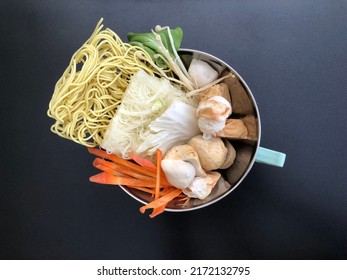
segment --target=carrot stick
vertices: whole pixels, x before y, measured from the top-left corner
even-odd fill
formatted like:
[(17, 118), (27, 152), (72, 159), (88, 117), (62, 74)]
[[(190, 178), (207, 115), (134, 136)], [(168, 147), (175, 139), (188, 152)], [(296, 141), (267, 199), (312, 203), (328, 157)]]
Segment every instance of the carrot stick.
[[(117, 163), (107, 161), (100, 158), (96, 158), (93, 162), (93, 166), (97, 167), (98, 168), (97, 166), (105, 166), (107, 170), (108, 169), (111, 171), (103, 170), (112, 174), (114, 173), (112, 171), (112, 170), (119, 173), (120, 174), (126, 175), (139, 179), (151, 181), (155, 182), (155, 178), (140, 174), (137, 173), (125, 168), (120, 165), (116, 164)], [(115, 175), (117, 175), (118, 174), (113, 174)]]
[(153, 188), (151, 189), (147, 187), (137, 186), (139, 187), (133, 186), (126, 186), (133, 189), (136, 189), (140, 191), (148, 193), (154, 195), (155, 191)]
[(152, 189), (154, 188), (149, 189), (151, 188), (143, 187), (130, 187), (144, 192), (145, 192), (153, 195), (155, 192), (156, 191)]
[(124, 159), (113, 154), (109, 154), (103, 150), (95, 148), (88, 148), (89, 152), (99, 157), (94, 160), (93, 165), (102, 171), (104, 171), (89, 178), (91, 182), (94, 182), (102, 184), (122, 185), (142, 191), (153, 195), (154, 200), (146, 205), (140, 208), (140, 212), (144, 213), (146, 209), (152, 208), (153, 210), (149, 216), (152, 218), (162, 213), (170, 201), (177, 197), (182, 197), (182, 190), (174, 188), (168, 181), (165, 174), (161, 168), (161, 164), (163, 155), (159, 148), (156, 152), (156, 166), (150, 161), (140, 156), (133, 154), (129, 155), (135, 163)]
[[(130, 176), (135, 178), (154, 182), (156, 179), (152, 177), (145, 175), (136, 173), (136, 172), (129, 170), (131, 169), (126, 169), (120, 165), (116, 163), (104, 160), (100, 158), (96, 158), (93, 162), (93, 166), (102, 170), (103, 171), (110, 173), (114, 175), (120, 175), (118, 176), (125, 175)], [(171, 185), (167, 180), (166, 178), (162, 178), (162, 184), (164, 186), (171, 186)], [(107, 167), (108, 169), (107, 170), (103, 169), (101, 169), (101, 165)], [(115, 173), (110, 170), (113, 170), (119, 174), (113, 174)], [(161, 174), (161, 178), (164, 175), (162, 174)], [(99, 167), (96, 166), (98, 165)]]
[[(152, 219), (153, 218), (158, 215), (164, 212), (167, 205), (168, 204), (165, 204), (161, 206), (153, 209), (152, 213), (149, 215)], [(171, 187), (166, 187), (160, 192), (160, 196), (163, 196), (171, 192), (177, 188)], [(186, 196), (186, 195), (182, 193), (177, 196), (178, 197), (179, 197), (183, 195)]]
[(151, 177), (155, 177), (156, 176), (156, 172), (152, 170), (146, 169), (136, 164), (121, 158), (114, 154), (108, 154), (106, 151), (95, 148), (87, 148), (90, 153), (102, 158), (108, 159), (125, 167), (129, 168), (138, 173), (146, 175)]
[(151, 219), (152, 218), (153, 218), (158, 215), (164, 212), (166, 207), (166, 204), (163, 205), (157, 208), (153, 209), (152, 213), (149, 215)]
[[(141, 175), (145, 175), (149, 177), (156, 178), (156, 171), (147, 169), (131, 162), (123, 159), (113, 154), (108, 154), (106, 151), (95, 148), (87, 148), (90, 153), (95, 155), (112, 161), (112, 162), (125, 167), (130, 170), (136, 172), (136, 173)], [(161, 178), (162, 184), (166, 184), (164, 185), (169, 186), (171, 185), (166, 178), (164, 173), (161, 169)], [(123, 172), (118, 169), (118, 172)], [(133, 176), (135, 175), (130, 175)]]
[(131, 178), (124, 177), (120, 176), (116, 176), (106, 172), (102, 172), (98, 174), (90, 177), (89, 180), (92, 182), (103, 184), (120, 185), (124, 185), (130, 187), (150, 187), (155, 188), (156, 186), (154, 182), (147, 181)]
[(157, 168), (156, 165), (149, 160), (142, 157), (136, 154), (132, 153), (129, 154), (129, 155), (131, 159), (135, 161), (136, 163), (145, 168), (147, 168), (151, 170), (156, 171)]
[(161, 169), (162, 153), (160, 149), (157, 149), (156, 152), (156, 159), (157, 163), (156, 170), (156, 183), (155, 194), (154, 199), (158, 199), (159, 198), (159, 194), (161, 181)]
[(93, 165), (95, 167), (100, 170), (111, 174), (117, 176), (124, 176), (124, 174), (122, 174), (111, 168), (106, 165), (100, 164), (94, 160)]
[(183, 191), (180, 189), (174, 189), (174, 190), (167, 194), (151, 202), (144, 206), (140, 207), (140, 209), (139, 209), (141, 213), (144, 213), (146, 209), (154, 208), (158, 208), (164, 205), (165, 205), (179, 195)]
[(165, 195), (176, 189), (175, 187), (163, 187), (160, 192), (160, 197)]

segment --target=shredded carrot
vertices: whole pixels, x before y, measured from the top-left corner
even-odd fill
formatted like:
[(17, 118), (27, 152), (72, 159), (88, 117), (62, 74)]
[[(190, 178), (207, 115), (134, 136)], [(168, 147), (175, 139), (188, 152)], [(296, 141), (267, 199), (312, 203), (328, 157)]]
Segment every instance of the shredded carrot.
[(169, 202), (176, 198), (184, 199), (187, 196), (182, 193), (182, 190), (174, 187), (169, 183), (161, 167), (162, 157), (163, 157), (162, 152), (158, 149), (156, 152), (156, 165), (150, 161), (135, 154), (131, 154), (131, 159), (135, 162), (128, 161), (113, 154), (109, 154), (103, 150), (95, 148), (88, 148), (88, 151), (92, 154), (98, 156), (93, 162), (93, 166), (99, 169), (103, 172), (90, 177), (89, 180), (96, 183), (114, 185), (123, 185), (152, 195), (153, 201), (141, 207), (139, 212), (144, 213), (146, 209), (153, 209), (151, 214), (149, 216), (152, 218), (164, 212)]
[(174, 189), (174, 190), (167, 194), (155, 200), (154, 200), (146, 205), (143, 206), (139, 209), (141, 213), (144, 213), (146, 209), (157, 208), (161, 207), (161, 206), (165, 205), (171, 201), (179, 195), (183, 191), (180, 189)]
[[(136, 164), (129, 161), (121, 158), (116, 155), (112, 154), (109, 154), (105, 151), (100, 149), (94, 148), (87, 148), (90, 153), (105, 159), (111, 160), (112, 162), (124, 167), (138, 174), (147, 175), (145, 176), (156, 178), (157, 172), (153, 170), (148, 169)], [(164, 173), (161, 169), (161, 178), (162, 184), (164, 184), (167, 186), (171, 185), (166, 178)]]
[[(147, 176), (147, 175), (140, 174), (135, 172), (130, 169), (127, 169), (120, 165), (116, 163), (104, 160), (100, 158), (96, 158), (93, 162), (93, 166), (97, 167), (97, 165), (100, 166), (104, 166), (110, 169), (111, 170), (118, 172), (119, 174), (123, 174), (129, 176), (139, 179), (147, 180), (155, 182), (155, 178)], [(106, 172), (108, 171), (104, 170), (102, 171), (106, 171)], [(113, 172), (108, 172), (111, 173)]]
[(135, 161), (136, 163), (145, 168), (147, 168), (151, 170), (156, 171), (157, 167), (154, 163), (149, 160), (142, 157), (134, 153), (130, 153), (129, 155), (131, 159)]
[[(91, 177), (90, 176), (90, 181), (93, 182), (101, 184), (110, 185), (119, 185), (117, 184), (112, 184), (114, 183), (109, 180), (115, 180), (112, 177), (108, 178), (105, 177), (109, 176), (104, 174), (113, 174), (106, 172), (105, 171), (103, 175), (99, 175), (103, 173), (100, 173), (98, 174)], [(154, 187), (142, 186), (128, 185), (129, 188), (136, 189), (140, 191), (148, 193), (153, 194), (155, 193), (155, 189)], [(104, 183), (101, 181), (104, 180)]]
[(154, 195), (155, 191), (153, 188), (143, 187), (134, 187), (132, 188), (136, 188), (136, 189), (150, 194)]
[(148, 216), (151, 218), (153, 218), (160, 214), (164, 212), (167, 204), (165, 204), (161, 206), (154, 209), (153, 210), (151, 214)]
[(100, 170), (108, 173), (113, 175), (120, 176), (124, 176), (129, 177), (125, 175), (120, 173), (109, 167), (105, 165), (99, 164), (94, 161), (93, 166)]
[(176, 189), (176, 188), (172, 186), (170, 187), (163, 187), (160, 191), (160, 197), (165, 195)]
[(156, 186), (154, 199), (158, 199), (159, 198), (159, 194), (161, 181), (161, 169), (162, 153), (160, 149), (157, 149), (156, 152), (156, 160), (157, 164), (156, 169)]
[(92, 182), (94, 182), (102, 184), (123, 185), (125, 185), (129, 187), (151, 187), (155, 188), (156, 186), (155, 182), (141, 180), (133, 178), (129, 178), (120, 176), (116, 176), (106, 172), (102, 172), (91, 177), (88, 179)]
[(142, 174), (152, 177), (156, 177), (156, 171), (150, 170), (142, 167), (136, 164), (121, 158), (116, 155), (113, 154), (109, 154), (105, 151), (100, 149), (94, 148), (87, 148), (90, 153), (95, 155), (112, 161), (139, 173)]

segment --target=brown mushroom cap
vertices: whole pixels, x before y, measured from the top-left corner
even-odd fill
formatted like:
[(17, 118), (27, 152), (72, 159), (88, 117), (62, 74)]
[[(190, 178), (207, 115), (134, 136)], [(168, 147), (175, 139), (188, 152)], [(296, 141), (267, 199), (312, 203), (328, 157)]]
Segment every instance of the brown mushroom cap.
[(218, 169), (224, 164), (228, 150), (225, 146), (221, 138), (217, 137), (214, 137), (208, 140), (202, 139), (204, 138), (200, 135), (194, 137), (188, 142), (196, 151), (199, 157), (202, 168), (206, 171), (209, 171)]

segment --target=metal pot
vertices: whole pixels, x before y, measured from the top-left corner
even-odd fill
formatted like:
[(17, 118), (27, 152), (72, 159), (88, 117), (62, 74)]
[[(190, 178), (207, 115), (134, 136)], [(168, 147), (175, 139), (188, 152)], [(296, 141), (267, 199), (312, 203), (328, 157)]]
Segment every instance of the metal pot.
[[(233, 105), (233, 112), (232, 117), (241, 118), (247, 115), (254, 116), (256, 123), (256, 136), (251, 140), (247, 139), (241, 140), (230, 140), (236, 151), (236, 159), (232, 166), (226, 170), (222, 171), (222, 177), (207, 198), (203, 200), (195, 199), (190, 199), (189, 202), (184, 204), (179, 201), (174, 201), (166, 207), (166, 211), (175, 212), (179, 212), (195, 210), (208, 206), (220, 200), (228, 195), (238, 187), (251, 170), (255, 162), (269, 164), (274, 166), (283, 167), (285, 161), (286, 155), (282, 153), (261, 147), (260, 148), (261, 130), (261, 122), (258, 107), (255, 99), (250, 89), (242, 77), (230, 66), (219, 58), (204, 52), (190, 49), (180, 49), (178, 53), (186, 67), (188, 68), (190, 63), (193, 58), (202, 60), (208, 63), (222, 75), (227, 72), (231, 72), (235, 76), (232, 85), (228, 84), (232, 102), (237, 96), (232, 95), (237, 91), (238, 97), (242, 97), (242, 102), (246, 106), (235, 112)], [(144, 204), (146, 204), (152, 200), (151, 196), (145, 193), (124, 186), (120, 186), (123, 190), (135, 199)]]

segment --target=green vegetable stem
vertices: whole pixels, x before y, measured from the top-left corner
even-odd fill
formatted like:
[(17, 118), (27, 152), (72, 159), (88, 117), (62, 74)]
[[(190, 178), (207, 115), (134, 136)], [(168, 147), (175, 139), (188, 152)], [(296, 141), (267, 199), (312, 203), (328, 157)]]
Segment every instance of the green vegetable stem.
[(157, 66), (163, 69), (171, 69), (178, 77), (187, 89), (192, 90), (196, 88), (195, 84), (190, 77), (177, 52), (180, 47), (183, 37), (183, 33), (182, 28), (178, 27), (174, 29), (170, 29), (167, 25), (166, 27), (156, 26), (152, 32), (144, 33), (127, 33), (128, 40), (131, 45), (138, 46), (144, 49), (151, 57), (155, 62)]
[[(174, 50), (177, 51), (181, 44), (183, 37), (183, 33), (182, 28), (178, 27), (174, 29), (162, 29), (158, 32), (140, 33), (128, 33), (127, 36), (128, 40), (131, 45), (135, 45), (140, 47), (144, 49), (151, 57), (155, 61), (159, 67), (163, 68), (167, 68), (168, 66), (163, 57), (163, 52), (162, 47), (157, 40), (155, 36), (159, 35), (163, 45), (173, 59), (175, 59), (175, 54)], [(168, 34), (170, 30), (174, 44), (173, 47), (170, 43), (169, 35)], [(156, 54), (160, 54), (160, 56), (156, 56)]]

